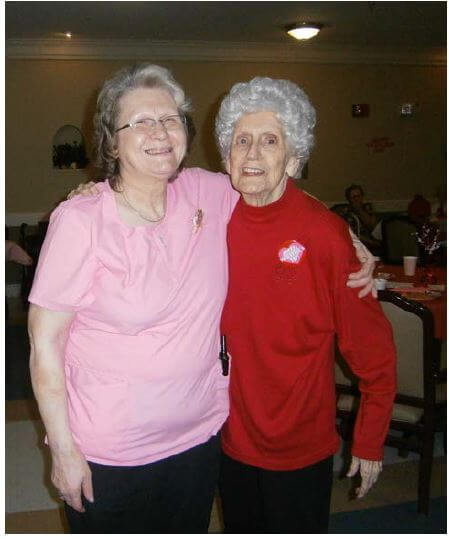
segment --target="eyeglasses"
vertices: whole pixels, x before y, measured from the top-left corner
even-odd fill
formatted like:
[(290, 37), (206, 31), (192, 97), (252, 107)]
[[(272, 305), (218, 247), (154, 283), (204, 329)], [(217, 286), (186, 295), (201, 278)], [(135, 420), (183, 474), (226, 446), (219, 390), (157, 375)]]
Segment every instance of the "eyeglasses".
[(171, 115), (159, 119), (147, 118), (138, 121), (133, 123), (129, 123), (115, 130), (115, 133), (128, 128), (145, 131), (154, 131), (158, 125), (160, 123), (166, 131), (173, 131), (185, 126), (186, 124), (186, 119), (184, 116), (176, 115)]

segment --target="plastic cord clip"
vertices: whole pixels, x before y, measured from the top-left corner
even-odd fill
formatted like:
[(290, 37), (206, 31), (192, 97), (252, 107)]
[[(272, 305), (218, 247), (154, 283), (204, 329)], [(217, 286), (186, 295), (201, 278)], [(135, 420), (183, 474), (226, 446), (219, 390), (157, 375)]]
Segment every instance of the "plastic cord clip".
[(223, 376), (228, 376), (229, 372), (229, 357), (227, 351), (226, 340), (226, 336), (222, 335), (220, 339), (220, 349), (219, 358), (221, 362), (222, 366), (222, 372)]

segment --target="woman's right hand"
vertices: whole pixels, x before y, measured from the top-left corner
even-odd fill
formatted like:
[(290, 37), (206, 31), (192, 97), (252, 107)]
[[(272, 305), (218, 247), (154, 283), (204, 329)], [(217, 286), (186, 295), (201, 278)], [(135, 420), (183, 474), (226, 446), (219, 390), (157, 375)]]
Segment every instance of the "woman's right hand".
[(84, 196), (90, 196), (97, 195), (99, 190), (95, 187), (96, 183), (92, 181), (88, 182), (79, 184), (74, 190), (70, 191), (70, 192), (67, 197), (68, 200), (74, 197), (75, 196), (80, 194)]
[(73, 439), (68, 414), (68, 399), (64, 368), (64, 351), (74, 316), (74, 312), (53, 311), (32, 303), (29, 308), (28, 325), (30, 344), (30, 370), (32, 385), (47, 435), (52, 458), (52, 468), (51, 479), (63, 500), (74, 509), (80, 512), (84, 512), (81, 495), (83, 494), (88, 501), (93, 502), (93, 489), (90, 469), (86, 460)]
[(94, 502), (93, 489), (90, 469), (84, 456), (75, 448), (66, 453), (56, 452), (52, 453), (52, 471), (51, 478), (54, 485), (58, 491), (61, 499), (77, 511), (81, 512), (85, 512), (82, 502), (81, 493), (90, 502)]

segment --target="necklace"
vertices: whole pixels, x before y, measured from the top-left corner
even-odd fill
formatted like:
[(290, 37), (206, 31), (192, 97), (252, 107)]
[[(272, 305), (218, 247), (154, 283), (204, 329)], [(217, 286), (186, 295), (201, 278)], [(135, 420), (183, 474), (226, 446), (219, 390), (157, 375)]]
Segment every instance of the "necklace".
[(146, 217), (135, 208), (129, 201), (126, 196), (124, 191), (120, 191), (124, 199), (132, 211), (133, 211), (143, 219), (149, 222), (156, 223), (160, 221), (164, 218), (165, 214), (163, 215), (159, 218), (154, 220), (147, 217)]

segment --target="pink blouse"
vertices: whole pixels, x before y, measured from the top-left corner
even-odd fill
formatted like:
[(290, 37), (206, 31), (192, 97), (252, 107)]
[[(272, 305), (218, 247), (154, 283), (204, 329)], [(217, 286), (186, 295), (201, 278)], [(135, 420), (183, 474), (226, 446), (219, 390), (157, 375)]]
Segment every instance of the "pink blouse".
[(226, 237), (226, 227), (238, 197), (226, 176), (197, 169), (185, 169), (168, 185), (166, 217), (157, 227), (129, 226), (120, 221), (113, 191), (107, 183), (99, 184), (100, 193), (92, 197), (78, 196), (59, 205), (53, 213), (40, 257), (29, 301), (50, 310), (75, 312), (65, 351), (65, 368), (70, 424), (74, 439), (88, 460), (109, 465), (141, 465), (162, 459), (204, 442), (219, 430), (228, 415), (228, 377), (222, 376), (219, 358), (219, 322), (228, 284)]

